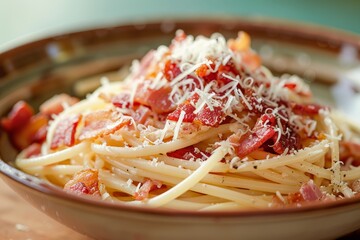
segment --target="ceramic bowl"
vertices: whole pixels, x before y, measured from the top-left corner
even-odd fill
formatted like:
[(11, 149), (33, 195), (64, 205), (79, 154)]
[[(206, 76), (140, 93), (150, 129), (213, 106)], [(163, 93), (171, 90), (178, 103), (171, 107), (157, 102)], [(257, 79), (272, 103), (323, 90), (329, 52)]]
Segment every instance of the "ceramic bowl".
[[(358, 55), (360, 47), (360, 37), (352, 34), (314, 26), (265, 20), (233, 19), (202, 19), (155, 21), (150, 23), (133, 24), (107, 27), (49, 37), (7, 50), (0, 54), (0, 114), (4, 115), (17, 100), (25, 99), (35, 106), (55, 93), (65, 92), (82, 97), (97, 85), (102, 75), (114, 80), (120, 79), (123, 72), (133, 59), (141, 57), (146, 51), (161, 44), (169, 44), (176, 29), (181, 29), (190, 34), (200, 34), (209, 35), (214, 32), (219, 32), (228, 37), (235, 37), (239, 30), (247, 31), (252, 36), (254, 48), (260, 52), (266, 65), (278, 73), (286, 72), (295, 73), (303, 77), (313, 86), (316, 97), (330, 105), (340, 104), (334, 86), (351, 85), (351, 89), (358, 87), (356, 80), (356, 70), (359, 66)], [(97, 239), (267, 239), (332, 239), (347, 234), (360, 228), (360, 197), (323, 204), (316, 204), (300, 208), (274, 209), (256, 211), (214, 212), (203, 212), (181, 211), (133, 207), (99, 201), (66, 193), (59, 188), (20, 171), (13, 166), (12, 161), (16, 153), (12, 148), (5, 135), (1, 131), (0, 164), (1, 177), (18, 193), (36, 207), (58, 221), (81, 233)]]

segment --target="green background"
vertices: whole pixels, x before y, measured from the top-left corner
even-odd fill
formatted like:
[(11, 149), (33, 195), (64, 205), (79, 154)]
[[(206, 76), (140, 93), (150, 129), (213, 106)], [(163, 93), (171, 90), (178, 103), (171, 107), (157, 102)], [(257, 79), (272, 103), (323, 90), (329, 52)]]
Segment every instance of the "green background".
[(89, 28), (93, 26), (114, 25), (125, 22), (140, 21), (145, 21), (149, 19), (157, 19), (179, 17), (208, 16), (206, 17), (220, 16), (267, 17), (289, 21), (295, 21), (326, 26), (353, 32), (360, 34), (360, 1), (352, 0), (337, 1), (333, 0), (328, 1), (322, 0), (316, 1), (304, 0), (300, 1), (268, 0), (239, 1), (235, 0), (209, 0), (205, 1), (195, 0), (179, 0), (175, 1), (169, 0), (90, 0), (0, 0), (0, 48), (15, 42), (18, 43), (56, 33)]

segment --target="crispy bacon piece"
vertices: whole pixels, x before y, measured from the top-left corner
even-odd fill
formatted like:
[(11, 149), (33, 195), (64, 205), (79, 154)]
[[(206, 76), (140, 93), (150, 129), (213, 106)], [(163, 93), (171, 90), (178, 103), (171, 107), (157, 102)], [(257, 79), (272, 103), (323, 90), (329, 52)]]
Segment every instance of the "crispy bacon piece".
[(45, 139), (44, 133), (45, 135), (47, 130), (48, 119), (46, 116), (37, 114), (39, 115), (37, 115), (32, 116), (27, 122), (25, 122), (23, 126), (17, 129), (10, 133), (10, 138), (15, 147), (19, 149), (24, 149), (30, 145), (35, 142), (42, 143)]
[(301, 195), (305, 201), (313, 201), (320, 200), (323, 196), (323, 194), (317, 185), (316, 186), (312, 180), (311, 180), (302, 185), (299, 191)]
[(208, 126), (215, 127), (219, 126), (224, 119), (225, 118), (225, 114), (221, 106), (214, 107), (214, 108), (212, 111), (206, 104), (206, 106), (201, 109), (201, 110), (196, 116), (194, 120), (194, 122), (198, 122), (203, 125)]
[(290, 102), (289, 105), (295, 114), (302, 115), (317, 115), (321, 109), (325, 110), (328, 108), (317, 104), (299, 104), (294, 102)]
[(84, 126), (79, 136), (79, 140), (91, 139), (105, 135), (110, 134), (131, 123), (129, 119), (124, 119), (121, 113), (111, 110), (99, 110), (101, 111), (92, 112), (84, 116)]
[(297, 85), (298, 84), (294, 83), (289, 82), (291, 83), (286, 83), (285, 82), (284, 87), (290, 89), (288, 90), (292, 90), (296, 89)]
[(268, 140), (272, 138), (275, 133), (274, 127), (275, 123), (275, 116), (263, 114), (260, 118), (255, 125), (251, 133), (246, 134), (237, 141), (237, 137), (230, 137), (229, 141), (234, 145), (236, 154), (240, 159), (246, 156), (250, 153), (256, 150)]
[(94, 169), (85, 169), (87, 170), (82, 170), (76, 173), (70, 181), (65, 184), (64, 189), (65, 190), (81, 195), (83, 194), (96, 196), (100, 196), (99, 186), (98, 171)]
[[(287, 196), (287, 200), (289, 204), (295, 204), (304, 202), (308, 202), (320, 200), (326, 200), (326, 196), (322, 193), (318, 186), (314, 184), (313, 180), (311, 180), (301, 185), (299, 192), (292, 193)], [(330, 200), (332, 199), (327, 199)]]
[(32, 143), (32, 144), (23, 150), (23, 153), (25, 158), (29, 158), (34, 157), (40, 155), (41, 151), (41, 144), (37, 143)]
[(218, 69), (217, 76), (217, 80), (219, 87), (223, 86), (231, 82), (233, 80), (231, 80), (227, 77), (224, 76), (224, 74), (234, 77), (240, 74), (236, 67), (233, 61), (231, 60), (229, 60), (226, 65), (220, 65)]
[(135, 122), (140, 124), (144, 124), (148, 118), (151, 114), (151, 112), (149, 108), (144, 106), (140, 105), (136, 111), (134, 112), (132, 116)]
[(159, 114), (172, 112), (175, 108), (169, 97), (170, 96), (171, 88), (166, 88), (162, 87), (162, 88), (155, 90), (149, 90), (150, 92), (147, 99), (147, 103), (146, 105), (150, 106), (153, 111)]
[(116, 95), (111, 99), (111, 101), (113, 105), (120, 108), (124, 108), (128, 109), (130, 107), (131, 103), (131, 97), (129, 93), (120, 93)]
[(184, 111), (185, 113), (183, 121), (184, 122), (192, 123), (194, 120), (196, 116), (196, 114), (192, 113), (195, 111), (195, 107), (191, 104), (189, 100), (188, 100), (178, 106), (176, 110), (171, 113), (167, 116), (167, 119), (173, 121), (178, 121), (181, 111)]
[(340, 144), (340, 160), (345, 163), (346, 163), (350, 160), (351, 161), (351, 165), (356, 166), (360, 166), (360, 143), (353, 142), (349, 141), (341, 141)]
[(167, 60), (164, 67), (163, 73), (165, 78), (169, 81), (171, 81), (178, 76), (181, 72), (180, 67), (179, 69), (178, 63), (174, 62), (170, 60)]
[(30, 119), (34, 114), (34, 111), (32, 107), (24, 101), (20, 101), (15, 104), (10, 112), (7, 117), (1, 119), (1, 125), (7, 132), (11, 132), (17, 130), (25, 125)]
[(151, 89), (147, 87), (149, 86), (148, 85), (143, 83), (139, 83), (137, 86), (134, 97), (134, 103), (138, 103), (144, 105), (148, 105), (148, 99), (151, 93)]
[(175, 108), (175, 107), (170, 100), (169, 95), (170, 97), (171, 88), (167, 87), (163, 87), (159, 89), (152, 89), (148, 88), (148, 86), (142, 83), (137, 86), (136, 92), (134, 97), (134, 101), (135, 103), (139, 103), (143, 105), (148, 106), (155, 112), (159, 114), (172, 112)]
[(53, 138), (51, 142), (50, 147), (51, 149), (55, 149), (62, 146), (73, 146), (75, 143), (75, 135), (77, 127), (82, 117), (80, 114), (75, 114), (77, 115), (73, 115), (61, 120), (55, 130)]
[(199, 124), (207, 126), (216, 127), (220, 125), (221, 123), (225, 118), (225, 114), (220, 106), (216, 106), (212, 111), (207, 105), (201, 109), (199, 113), (196, 114), (194, 113), (195, 109), (194, 104), (199, 100), (199, 96), (195, 93), (190, 99), (179, 105), (176, 110), (168, 115), (167, 119), (170, 120), (174, 121), (178, 121), (179, 118), (182, 110), (183, 111), (185, 112), (183, 122), (195, 122)]
[[(214, 80), (217, 80), (218, 72), (216, 72), (210, 71), (216, 67), (214, 63), (211, 63), (209, 66), (206, 64), (201, 65), (196, 71), (196, 74), (203, 79), (204, 79), (204, 81), (208, 83)], [(209, 67), (210, 65), (210, 69)]]
[(283, 134), (281, 135), (279, 141), (278, 138), (278, 134), (280, 134), (281, 133), (276, 133), (272, 138), (272, 139), (274, 143), (272, 147), (275, 153), (280, 154), (284, 153), (285, 149), (288, 148), (288, 150), (297, 150), (301, 148), (300, 137), (297, 133), (291, 130), (290, 134)]
[(294, 204), (304, 202), (304, 199), (300, 192), (294, 192), (296, 193), (291, 193), (287, 196), (287, 200), (289, 204)]
[(67, 94), (63, 93), (63, 94), (56, 95), (46, 101), (40, 105), (40, 113), (50, 116), (54, 114), (56, 115), (60, 113), (64, 110), (64, 106), (69, 105), (67, 106), (71, 106), (80, 101), (78, 100), (80, 99), (73, 97), (72, 97)]
[(251, 43), (251, 39), (249, 35), (245, 32), (243, 31), (239, 31), (236, 39), (229, 39), (228, 42), (228, 46), (231, 50), (236, 51), (245, 51), (249, 50)]
[(156, 189), (157, 189), (161, 188), (162, 184), (159, 180), (146, 179), (144, 183), (141, 186), (139, 190), (140, 191), (135, 192), (135, 196), (134, 194), (135, 199), (140, 201), (148, 198), (150, 192)]
[(193, 146), (189, 146), (184, 148), (176, 150), (172, 152), (167, 153), (167, 156), (176, 158), (188, 160), (193, 159), (202, 159), (207, 156), (208, 158), (209, 154), (197, 149)]

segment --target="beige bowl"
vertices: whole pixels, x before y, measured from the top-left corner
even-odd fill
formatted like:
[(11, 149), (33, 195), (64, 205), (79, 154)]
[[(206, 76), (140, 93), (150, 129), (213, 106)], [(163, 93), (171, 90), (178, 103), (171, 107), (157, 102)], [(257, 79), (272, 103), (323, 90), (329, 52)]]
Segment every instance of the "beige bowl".
[[(360, 48), (360, 37), (343, 32), (317, 27), (263, 20), (231, 19), (202, 20), (178, 20), (132, 25), (115, 26), (55, 36), (26, 44), (7, 51), (0, 54), (0, 114), (4, 115), (15, 102), (25, 98), (35, 106), (55, 93), (68, 92), (74, 95), (82, 96), (96, 87), (101, 76), (106, 76), (111, 80), (119, 80), (126, 69), (133, 58), (138, 58), (148, 50), (162, 44), (168, 44), (174, 35), (174, 31), (180, 28), (191, 34), (203, 34), (208, 35), (214, 32), (220, 32), (227, 36), (236, 36), (238, 30), (248, 31), (253, 38), (254, 48), (258, 50), (264, 59), (264, 63), (276, 72), (288, 72), (298, 74), (311, 82), (317, 97), (328, 104), (333, 105), (340, 98), (331, 96), (331, 86), (335, 84), (343, 86), (340, 79), (356, 86), (356, 81), (352, 82), (359, 64), (357, 54)], [(22, 172), (13, 167), (12, 161), (15, 153), (4, 134), (1, 133), (0, 162), (0, 170), (5, 181), (33, 205), (55, 219), (79, 232), (98, 239), (264, 239), (331, 239), (347, 234), (360, 228), (360, 197), (329, 203), (296, 208), (238, 212), (205, 212), (175, 211), (125, 206), (72, 195), (64, 192), (59, 188)]]

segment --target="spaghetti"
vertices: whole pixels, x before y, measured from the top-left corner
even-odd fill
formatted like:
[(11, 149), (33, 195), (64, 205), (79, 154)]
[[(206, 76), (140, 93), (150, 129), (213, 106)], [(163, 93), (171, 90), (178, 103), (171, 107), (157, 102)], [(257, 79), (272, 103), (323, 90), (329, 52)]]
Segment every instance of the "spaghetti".
[(264, 208), (301, 205), (316, 201), (329, 201), (341, 198), (349, 198), (360, 192), (360, 159), (359, 128), (345, 121), (326, 107), (313, 103), (309, 88), (299, 77), (287, 75), (277, 77), (261, 64), (261, 58), (250, 48), (250, 37), (241, 31), (237, 38), (226, 41), (222, 35), (214, 34), (209, 38), (188, 36), (179, 30), (170, 46), (161, 46), (156, 50), (151, 50), (140, 62), (134, 61), (130, 74), (124, 81), (110, 83), (104, 80), (101, 87), (81, 101), (64, 94), (56, 96), (42, 104), (37, 114), (24, 102), (17, 103), (7, 117), (2, 119), (2, 126), (8, 133), (15, 146), (22, 150), (16, 160), (16, 166), (28, 173), (41, 177), (73, 193), (92, 195), (107, 201), (120, 202), (125, 204), (204, 211)]

